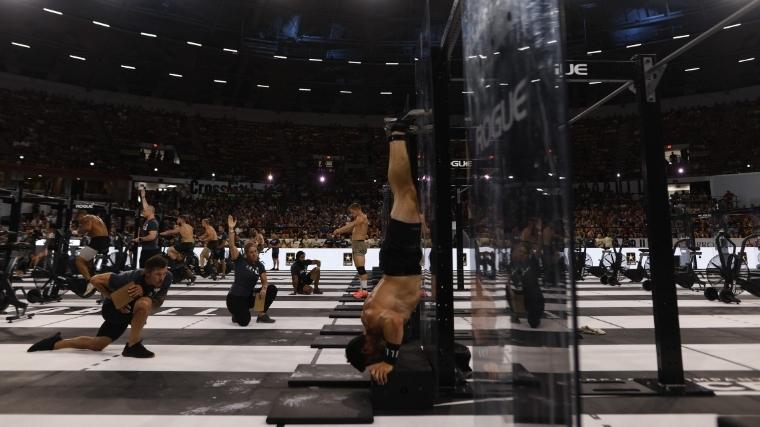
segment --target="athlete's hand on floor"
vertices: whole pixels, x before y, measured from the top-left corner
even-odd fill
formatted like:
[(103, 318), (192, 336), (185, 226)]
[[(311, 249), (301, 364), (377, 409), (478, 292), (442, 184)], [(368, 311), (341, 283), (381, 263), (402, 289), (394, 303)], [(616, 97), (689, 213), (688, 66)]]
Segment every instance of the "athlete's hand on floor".
[(381, 385), (386, 384), (388, 380), (388, 376), (395, 367), (385, 362), (380, 362), (368, 366), (369, 371), (371, 376), (374, 381)]

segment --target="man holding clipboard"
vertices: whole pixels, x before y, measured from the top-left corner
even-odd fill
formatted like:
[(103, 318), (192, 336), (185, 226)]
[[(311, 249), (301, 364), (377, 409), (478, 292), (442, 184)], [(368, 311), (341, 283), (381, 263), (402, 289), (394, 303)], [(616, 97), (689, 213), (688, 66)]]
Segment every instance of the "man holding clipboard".
[(123, 335), (127, 328), (131, 327), (128, 341), (122, 353), (123, 357), (148, 358), (155, 357), (154, 353), (145, 348), (142, 343), (141, 334), (150, 313), (162, 305), (172, 282), (172, 276), (168, 269), (168, 264), (163, 255), (155, 255), (145, 261), (144, 268), (118, 274), (106, 273), (93, 276), (90, 282), (105, 297), (101, 312), (104, 322), (95, 336), (82, 336), (63, 340), (59, 332), (38, 342), (28, 349), (28, 352), (73, 348), (100, 351)]

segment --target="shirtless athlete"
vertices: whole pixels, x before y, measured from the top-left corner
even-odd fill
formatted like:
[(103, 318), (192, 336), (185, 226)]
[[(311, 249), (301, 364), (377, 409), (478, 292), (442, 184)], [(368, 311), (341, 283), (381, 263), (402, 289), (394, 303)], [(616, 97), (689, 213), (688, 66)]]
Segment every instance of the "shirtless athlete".
[(359, 276), (360, 284), (360, 290), (353, 294), (355, 298), (362, 299), (367, 297), (368, 293), (366, 289), (367, 287), (368, 274), (365, 268), (365, 258), (367, 251), (366, 239), (368, 238), (368, 218), (358, 203), (353, 203), (347, 208), (354, 220), (346, 223), (346, 225), (335, 230), (333, 234), (337, 236), (349, 232), (353, 233), (351, 237), (353, 261)]
[(72, 229), (73, 233), (80, 236), (89, 236), (90, 240), (87, 246), (81, 248), (78, 255), (75, 260), (75, 264), (78, 271), (89, 282), (92, 276), (90, 270), (91, 264), (98, 253), (107, 255), (110, 247), (110, 241), (108, 231), (106, 226), (102, 219), (97, 216), (80, 211), (77, 218), (78, 226), (76, 229)]
[(380, 384), (385, 384), (398, 356), (403, 337), (404, 324), (415, 309), (420, 299), (421, 265), (422, 254), (420, 245), (421, 229), (421, 215), (417, 202), (417, 193), (411, 174), (411, 167), (406, 145), (407, 124), (403, 122), (394, 122), (389, 130), (389, 144), (390, 150), (388, 172), (388, 179), (394, 199), (387, 231), (380, 251), (380, 267), (383, 271), (383, 277), (364, 304), (361, 318), (365, 332), (351, 341), (346, 348), (346, 357), (350, 364), (360, 371), (368, 368), (373, 379)]

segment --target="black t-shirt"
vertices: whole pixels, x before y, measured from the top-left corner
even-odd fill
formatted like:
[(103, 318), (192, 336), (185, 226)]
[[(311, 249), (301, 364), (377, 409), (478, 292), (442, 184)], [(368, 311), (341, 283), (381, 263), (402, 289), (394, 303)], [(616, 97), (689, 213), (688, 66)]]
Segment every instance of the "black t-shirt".
[(261, 275), (266, 273), (266, 268), (262, 262), (249, 263), (247, 259), (241, 253), (235, 261), (234, 274), (234, 280), (229, 292), (229, 295), (252, 298), (254, 289), (258, 282)]
[(270, 246), (274, 248), (278, 248), (280, 243), (279, 239), (275, 238), (270, 240)]
[[(158, 233), (159, 227), (158, 223), (155, 219), (145, 220), (140, 232), (140, 237), (144, 237), (148, 235), (150, 231), (155, 231)], [(158, 248), (158, 234), (153, 241), (141, 241), (140, 243), (141, 247), (148, 249), (154, 249)]]
[(299, 277), (302, 275), (307, 273), (307, 267), (312, 264), (315, 264), (315, 262), (311, 260), (306, 259), (302, 261), (298, 260), (294, 261), (291, 267), (291, 275), (295, 275)]
[[(111, 274), (108, 284), (109, 291), (114, 291), (132, 282), (142, 287), (143, 291), (143, 296), (147, 296), (153, 299), (161, 301), (165, 298), (172, 283), (173, 279), (171, 272), (167, 272), (161, 287), (159, 288), (146, 284), (144, 274), (144, 269), (137, 269), (137, 270)], [(109, 298), (107, 302), (111, 301)]]

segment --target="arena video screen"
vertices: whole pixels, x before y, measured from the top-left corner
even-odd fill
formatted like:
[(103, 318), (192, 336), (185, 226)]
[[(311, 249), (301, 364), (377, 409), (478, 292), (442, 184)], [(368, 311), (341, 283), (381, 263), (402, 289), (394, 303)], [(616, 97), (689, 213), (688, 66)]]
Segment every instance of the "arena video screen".
[[(555, 71), (562, 62), (562, 39), (558, 1), (465, 0), (462, 29), (469, 151), (472, 157), (470, 207), (472, 246), (477, 265), (477, 278), (472, 288), (473, 310), (473, 381), (478, 413), (493, 416), (483, 418), (482, 425), (537, 423), (544, 425), (578, 425), (577, 356), (575, 347), (572, 263), (570, 259), (572, 222), (569, 206), (571, 192), (568, 149), (564, 126), (566, 122), (565, 91), (561, 74)], [(505, 389), (510, 389), (513, 398), (497, 399)]]

